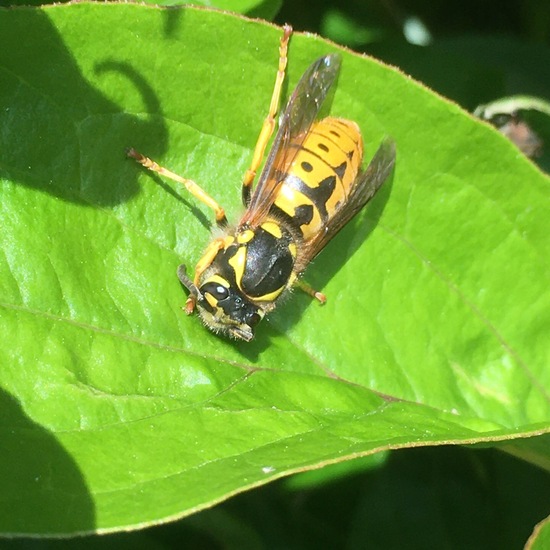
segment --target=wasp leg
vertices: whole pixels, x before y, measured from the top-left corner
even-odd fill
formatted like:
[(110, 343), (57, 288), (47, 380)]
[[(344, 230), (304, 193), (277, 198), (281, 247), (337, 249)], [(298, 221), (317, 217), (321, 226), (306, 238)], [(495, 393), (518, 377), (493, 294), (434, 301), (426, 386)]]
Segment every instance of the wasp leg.
[(294, 281), (294, 286), (295, 286), (313, 298), (319, 301), (321, 305), (325, 304), (327, 300), (326, 296), (322, 293), (314, 289), (309, 285), (301, 280)]
[(186, 302), (185, 309), (186, 314), (190, 315), (194, 311), (197, 301), (204, 298), (199, 289), (200, 277), (205, 270), (211, 265), (219, 251), (225, 247), (225, 240), (222, 238), (217, 238), (210, 243), (204, 254), (195, 267), (195, 273), (192, 281), (188, 276), (186, 270), (186, 266), (182, 264), (178, 268), (177, 274), (180, 281), (190, 292), (189, 296)]
[(212, 264), (217, 254), (221, 250), (225, 247), (225, 239), (222, 237), (213, 240), (208, 246), (205, 252), (197, 264), (196, 264), (194, 277), (193, 280), (195, 287), (199, 288), (199, 281), (200, 277), (205, 270)]
[(196, 264), (194, 277), (192, 281), (187, 274), (186, 266), (182, 264), (178, 267), (177, 274), (180, 281), (189, 291), (190, 293), (185, 306), (185, 311), (188, 315), (192, 314), (195, 308), (197, 301), (204, 298), (199, 289), (200, 277), (205, 270), (211, 265), (219, 251), (225, 247), (225, 242), (223, 238), (217, 238), (209, 244), (205, 252), (197, 264)]
[(214, 211), (217, 225), (224, 228), (227, 224), (227, 220), (224, 209), (209, 195), (197, 184), (192, 180), (183, 178), (180, 176), (159, 165), (154, 161), (138, 152), (134, 148), (129, 148), (126, 152), (127, 156), (134, 159), (146, 168), (163, 176), (173, 180), (181, 184), (194, 196)]
[(282, 86), (284, 80), (288, 57), (287, 55), (289, 39), (292, 33), (292, 27), (288, 25), (283, 26), (284, 33), (280, 40), (279, 55), (279, 65), (270, 105), (269, 112), (265, 119), (256, 144), (250, 167), (246, 171), (243, 179), (242, 188), (242, 199), (244, 206), (248, 205), (250, 201), (251, 191), (252, 185), (259, 167), (263, 159), (266, 147), (273, 132), (275, 127), (275, 118), (278, 111)]

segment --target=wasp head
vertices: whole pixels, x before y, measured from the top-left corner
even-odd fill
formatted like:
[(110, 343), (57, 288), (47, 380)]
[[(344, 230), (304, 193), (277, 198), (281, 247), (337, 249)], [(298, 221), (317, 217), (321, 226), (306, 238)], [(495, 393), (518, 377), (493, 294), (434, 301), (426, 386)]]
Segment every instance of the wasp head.
[(180, 266), (178, 270), (178, 276), (183, 285), (187, 287), (205, 325), (214, 332), (226, 334), (236, 339), (251, 341), (254, 336), (254, 329), (264, 316), (264, 310), (244, 296), (225, 278), (219, 273), (206, 273), (199, 288), (190, 280), (185, 271), (185, 266)]

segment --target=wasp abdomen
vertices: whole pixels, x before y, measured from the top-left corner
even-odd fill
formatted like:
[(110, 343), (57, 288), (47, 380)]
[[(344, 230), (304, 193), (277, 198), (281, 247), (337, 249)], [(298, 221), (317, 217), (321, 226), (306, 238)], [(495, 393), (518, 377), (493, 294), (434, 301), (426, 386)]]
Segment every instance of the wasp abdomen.
[(313, 125), (310, 132), (301, 145), (294, 145), (299, 149), (291, 165), (274, 202), (276, 209), (282, 212), (284, 217), (298, 230), (305, 241), (317, 235), (322, 229), (346, 202), (361, 166), (363, 150), (362, 138), (358, 126), (352, 121), (331, 117), (327, 117)]

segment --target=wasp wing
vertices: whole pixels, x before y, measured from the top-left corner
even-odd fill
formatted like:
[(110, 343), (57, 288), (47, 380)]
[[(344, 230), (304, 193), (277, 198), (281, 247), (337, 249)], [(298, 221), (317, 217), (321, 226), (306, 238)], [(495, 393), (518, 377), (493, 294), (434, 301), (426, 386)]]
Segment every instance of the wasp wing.
[(331, 86), (337, 77), (341, 63), (341, 57), (337, 54), (330, 54), (315, 61), (306, 71), (301, 78), (292, 95), (280, 120), (279, 128), (250, 202), (240, 222), (253, 227), (259, 225), (268, 213), (276, 197), (279, 187), (308, 132), (318, 114)]
[(375, 194), (388, 177), (393, 169), (395, 162), (396, 151), (395, 142), (389, 138), (385, 138), (382, 142), (368, 166), (358, 177), (347, 201), (333, 217), (323, 231), (306, 243), (300, 263), (305, 267), (326, 245), (363, 207)]

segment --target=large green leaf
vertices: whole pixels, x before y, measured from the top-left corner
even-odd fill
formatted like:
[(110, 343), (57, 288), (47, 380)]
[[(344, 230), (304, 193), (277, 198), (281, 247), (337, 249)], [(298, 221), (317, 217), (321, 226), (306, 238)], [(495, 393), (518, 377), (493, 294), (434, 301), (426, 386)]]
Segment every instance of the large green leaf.
[(532, 535), (528, 541), (525, 548), (528, 550), (544, 550), (550, 546), (550, 518), (546, 518), (546, 519), (542, 521), (536, 526)]
[(281, 6), (283, 0), (195, 0), (191, 1), (171, 0), (162, 0), (158, 1), (152, 0), (145, 0), (148, 4), (153, 4), (169, 6), (180, 6), (184, 4), (192, 4), (195, 6), (201, 6), (226, 10), (235, 13), (245, 14), (254, 17), (260, 17), (271, 20), (275, 17)]
[[(141, 0), (141, 4), (149, 4), (155, 6), (161, 5), (166, 6), (181, 6), (185, 4), (192, 4), (195, 6), (202, 6), (210, 8), (215, 8), (235, 13), (245, 14), (251, 17), (259, 17), (270, 20), (274, 18), (281, 6), (282, 0), (193, 0), (192, 2), (188, 0)], [(14, 6), (18, 5), (29, 6), (29, 5), (38, 6), (51, 3), (44, 0), (3, 0), (0, 5), (9, 6)], [(71, 0), (62, 0), (62, 2), (70, 3)]]
[[(239, 185), (267, 109), (276, 68), (279, 28), (225, 14), (190, 8), (164, 10), (144, 5), (84, 4), (0, 11), (0, 181), (3, 254), (0, 260), (1, 385), (0, 530), (5, 533), (70, 533), (144, 525), (180, 516), (211, 505), (235, 493), (289, 473), (387, 449), (448, 443), (506, 442), (509, 451), (548, 468), (550, 464), (549, 440), (539, 437), (549, 429), (550, 240), (550, 181), (495, 131), (393, 69), (346, 51), (331, 112), (356, 120), (362, 128), (369, 157), (385, 134), (395, 138), (399, 154), (394, 176), (360, 218), (342, 231), (310, 268), (306, 278), (329, 297), (323, 308), (297, 293), (265, 322), (252, 343), (233, 343), (217, 337), (180, 311), (186, 297), (175, 275), (178, 263), (194, 264), (208, 240), (209, 210), (124, 158), (124, 149), (131, 145), (177, 172), (197, 180), (226, 207), (233, 221), (239, 213)], [(314, 58), (337, 48), (315, 37), (295, 35), (290, 43), (289, 88)]]

